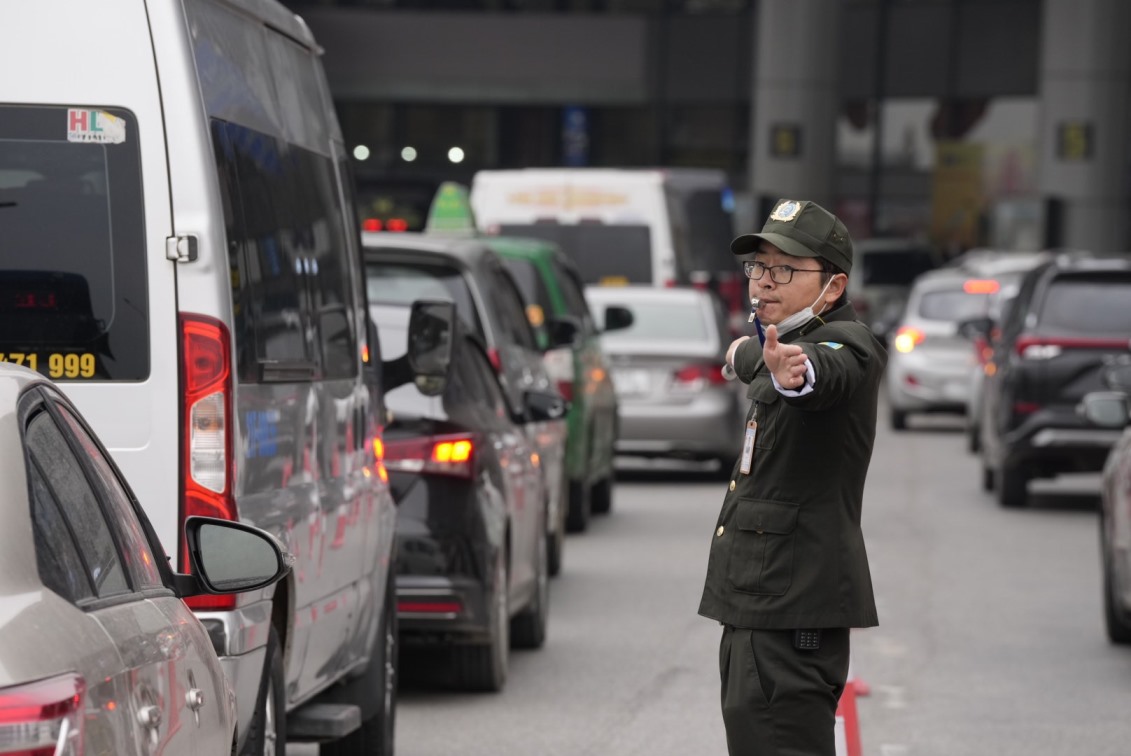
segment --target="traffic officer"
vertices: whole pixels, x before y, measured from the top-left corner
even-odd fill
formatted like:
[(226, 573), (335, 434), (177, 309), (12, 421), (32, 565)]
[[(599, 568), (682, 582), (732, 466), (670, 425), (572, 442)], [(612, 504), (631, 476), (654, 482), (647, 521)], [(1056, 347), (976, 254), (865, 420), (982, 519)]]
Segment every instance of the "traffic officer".
[(861, 526), (862, 497), (875, 436), (878, 390), (886, 361), (886, 349), (860, 321), (844, 295), (853, 256), (853, 243), (842, 221), (814, 202), (780, 199), (759, 233), (740, 236), (731, 243), (732, 253), (741, 258), (765, 339), (738, 338), (729, 346), (727, 361), (747, 387), (751, 405), (745, 421), (743, 451), (733, 471), (712, 539), (699, 613), (723, 624), (720, 659), (722, 709), (730, 756), (835, 756), (834, 715), (849, 667), (849, 628), (876, 626), (878, 620)]

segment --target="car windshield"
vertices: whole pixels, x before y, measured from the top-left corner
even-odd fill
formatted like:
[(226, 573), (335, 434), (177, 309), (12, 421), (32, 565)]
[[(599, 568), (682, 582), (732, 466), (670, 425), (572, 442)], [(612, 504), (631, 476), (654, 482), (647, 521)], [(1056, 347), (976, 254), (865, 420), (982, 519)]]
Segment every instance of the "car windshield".
[(647, 225), (586, 223), (567, 225), (552, 223), (537, 223), (526, 225), (502, 224), (499, 230), (501, 235), (530, 237), (556, 243), (573, 260), (585, 283), (598, 283), (612, 279), (622, 283), (652, 283), (652, 260), (650, 231)]
[(607, 333), (602, 338), (604, 343), (608, 345), (629, 341), (646, 341), (669, 342), (688, 341), (701, 343), (716, 340), (703, 308), (696, 302), (686, 301), (635, 301), (619, 302), (614, 299), (592, 302), (594, 310), (602, 320), (605, 305), (622, 305), (633, 313), (633, 324), (627, 328)]
[(1074, 276), (1055, 279), (1051, 284), (1043, 300), (1038, 318), (1039, 326), (1044, 330), (1064, 331), (1074, 333), (1131, 337), (1131, 277), (1118, 276), (1107, 273), (1090, 276)]
[(371, 304), (390, 304), (409, 305), (419, 299), (450, 301), (454, 303), (460, 316), (475, 332), (483, 334), (469, 286), (458, 269), (440, 264), (387, 262), (379, 261), (366, 264), (368, 300)]
[(956, 322), (984, 316), (987, 310), (989, 295), (984, 293), (969, 293), (960, 288), (949, 290), (937, 290), (924, 293), (919, 301), (918, 316), (928, 320)]

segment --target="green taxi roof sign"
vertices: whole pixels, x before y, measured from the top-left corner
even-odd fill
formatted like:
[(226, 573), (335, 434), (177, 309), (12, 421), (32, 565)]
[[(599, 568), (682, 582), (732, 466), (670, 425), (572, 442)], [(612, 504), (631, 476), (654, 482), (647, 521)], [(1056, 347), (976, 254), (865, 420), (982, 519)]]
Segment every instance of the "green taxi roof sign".
[(472, 237), (477, 234), (475, 221), (469, 199), (469, 190), (459, 183), (449, 181), (441, 184), (433, 198), (425, 227), (425, 232), (448, 235)]

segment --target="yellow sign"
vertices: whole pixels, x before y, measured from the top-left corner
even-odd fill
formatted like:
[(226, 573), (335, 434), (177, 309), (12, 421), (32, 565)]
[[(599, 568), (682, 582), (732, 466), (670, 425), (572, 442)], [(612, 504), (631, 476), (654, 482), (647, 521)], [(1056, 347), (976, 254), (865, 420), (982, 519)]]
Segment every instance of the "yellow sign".
[(515, 205), (528, 205), (540, 208), (551, 208), (564, 210), (622, 206), (628, 204), (628, 196), (622, 193), (568, 186), (566, 187), (553, 187), (514, 192), (507, 196), (508, 203)]
[(1085, 161), (1091, 159), (1093, 152), (1093, 141), (1092, 124), (1088, 122), (1064, 122), (1057, 125), (1056, 140), (1057, 157), (1065, 161)]
[(983, 173), (983, 147), (979, 144), (959, 142), (939, 142), (936, 146), (936, 162), (933, 178), (932, 199), (931, 238), (937, 243), (951, 249), (966, 249), (979, 244), (979, 220), (984, 208)]
[[(41, 355), (33, 352), (9, 352), (0, 354), (0, 362), (7, 362), (23, 366), (43, 373), (54, 379), (69, 378), (91, 378), (96, 376), (96, 356), (91, 353), (53, 353)], [(46, 367), (45, 372), (41, 367)]]

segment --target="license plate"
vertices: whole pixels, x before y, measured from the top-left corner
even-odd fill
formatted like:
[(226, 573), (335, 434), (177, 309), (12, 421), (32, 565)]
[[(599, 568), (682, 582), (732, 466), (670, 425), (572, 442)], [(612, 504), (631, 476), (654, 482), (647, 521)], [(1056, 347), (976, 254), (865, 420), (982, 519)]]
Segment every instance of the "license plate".
[(648, 394), (651, 388), (651, 375), (647, 370), (635, 369), (615, 369), (612, 375), (615, 388), (618, 394), (627, 396)]

